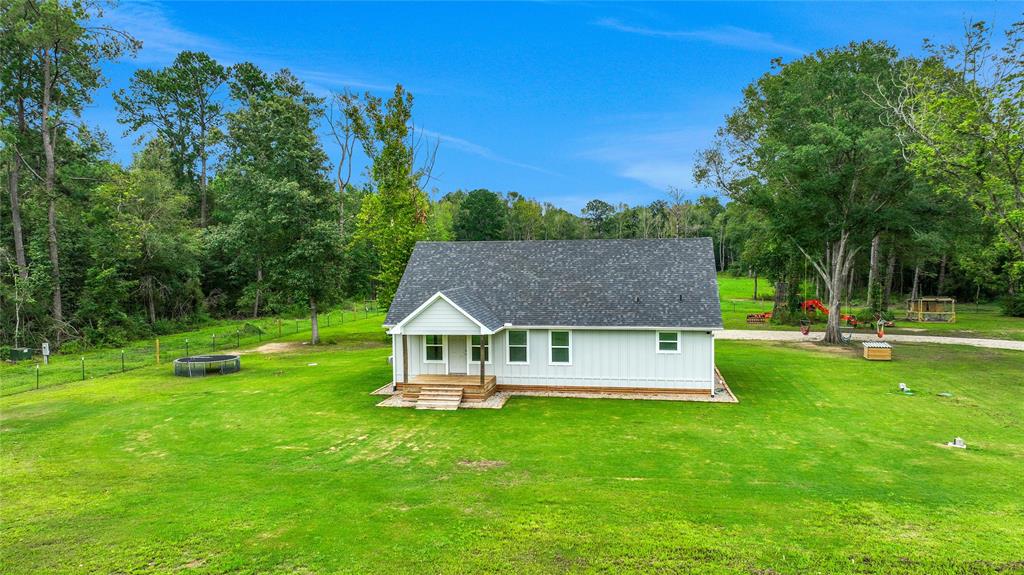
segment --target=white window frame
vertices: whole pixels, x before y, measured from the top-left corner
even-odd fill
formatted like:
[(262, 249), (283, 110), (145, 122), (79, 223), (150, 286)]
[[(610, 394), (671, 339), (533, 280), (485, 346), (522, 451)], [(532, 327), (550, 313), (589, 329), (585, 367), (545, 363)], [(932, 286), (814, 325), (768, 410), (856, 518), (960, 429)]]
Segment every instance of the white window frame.
[[(530, 334), (529, 330), (524, 330), (514, 329), (512, 330), (506, 330), (505, 338), (506, 346), (506, 363), (509, 365), (528, 365), (530, 360)], [(515, 361), (511, 360), (511, 349), (510, 336), (511, 332), (522, 332), (526, 334), (526, 343), (524, 344), (526, 349), (526, 361)], [(515, 347), (523, 347), (522, 345), (518, 345)]]
[[(548, 364), (554, 366), (571, 366), (573, 362), (573, 335), (572, 330), (560, 329), (555, 330), (548, 330)], [(568, 362), (559, 362), (553, 361), (553, 354), (552, 352), (555, 346), (552, 345), (553, 333), (557, 332), (563, 332), (568, 334), (568, 345), (566, 346), (568, 351)], [(561, 348), (564, 346), (559, 346), (557, 347)]]
[[(475, 361), (472, 358), (472, 335), (465, 336), (466, 342), (467, 374), (470, 366), (475, 365), (479, 365), (479, 360)], [(493, 344), (492, 337), (489, 333), (488, 335), (480, 335), (481, 338), (486, 337), (486, 346), (490, 352), (493, 352)], [(488, 353), (485, 365), (489, 365), (493, 363), (493, 353)]]
[[(434, 364), (440, 364), (442, 363), (447, 364), (447, 350), (448, 344), (446, 335), (432, 334), (422, 336), (422, 359), (423, 363)], [(427, 348), (428, 347), (427, 338), (432, 336), (437, 336), (441, 338), (442, 359), (438, 360), (432, 360), (428, 359)]]
[[(676, 331), (657, 331), (655, 339), (655, 352), (661, 354), (677, 354), (681, 353), (682, 343), (682, 337), (680, 332)], [(662, 342), (661, 335), (673, 333), (676, 335), (676, 350), (662, 350), (660, 346)]]

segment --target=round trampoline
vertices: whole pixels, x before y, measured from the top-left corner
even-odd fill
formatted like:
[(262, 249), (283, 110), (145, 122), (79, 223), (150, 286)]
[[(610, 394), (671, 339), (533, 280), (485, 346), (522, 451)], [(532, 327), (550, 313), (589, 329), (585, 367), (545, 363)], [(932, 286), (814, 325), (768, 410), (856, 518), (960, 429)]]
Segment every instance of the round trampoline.
[(240, 371), (240, 356), (235, 354), (223, 354), (219, 355), (206, 355), (185, 357), (174, 360), (174, 375), (185, 377), (201, 377), (211, 374), (227, 374)]

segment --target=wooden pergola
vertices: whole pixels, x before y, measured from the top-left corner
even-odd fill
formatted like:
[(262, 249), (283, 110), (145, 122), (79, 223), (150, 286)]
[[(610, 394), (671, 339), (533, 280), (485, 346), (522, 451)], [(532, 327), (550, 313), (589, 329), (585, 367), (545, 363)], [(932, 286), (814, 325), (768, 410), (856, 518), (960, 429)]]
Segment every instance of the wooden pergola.
[(910, 321), (929, 322), (941, 322), (954, 323), (956, 319), (956, 298), (939, 296), (927, 296), (907, 300), (907, 308), (906, 319)]

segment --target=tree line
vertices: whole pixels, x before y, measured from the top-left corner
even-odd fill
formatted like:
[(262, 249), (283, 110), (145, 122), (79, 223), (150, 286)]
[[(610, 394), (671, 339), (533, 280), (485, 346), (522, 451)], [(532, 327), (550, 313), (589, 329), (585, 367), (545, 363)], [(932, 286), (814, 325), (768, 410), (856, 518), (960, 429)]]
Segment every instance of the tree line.
[(712, 145), (700, 154), (694, 178), (723, 192), (737, 210), (750, 212), (750, 237), (743, 247), (745, 261), (776, 282), (776, 308), (800, 286), (808, 271), (822, 287), (830, 310), (826, 341), (839, 342), (839, 309), (860, 278), (869, 305), (881, 315), (891, 295), (896, 262), (912, 271), (909, 295), (954, 293), (979, 297), (981, 291), (1009, 294), (1007, 311), (1020, 314), (1019, 285), (1024, 272), (1024, 20), (1006, 28), (1001, 46), (993, 45), (993, 28), (981, 22), (968, 26), (962, 43), (942, 46), (926, 42), (924, 58), (905, 57), (887, 43), (868, 41), (816, 52), (786, 64), (776, 60), (771, 70), (744, 89), (742, 103), (726, 118)]
[(113, 161), (106, 135), (81, 121), (81, 112), (105, 83), (103, 63), (131, 57), (143, 46), (128, 31), (111, 28), (101, 19), (105, 4), (96, 0), (3, 0), (0, 135), (8, 201), (0, 204), (0, 344), (100, 345), (171, 331), (206, 318), (290, 312), (309, 314), (318, 341), (317, 312), (347, 300), (373, 299), (388, 306), (416, 241), (515, 240), (711, 236), (718, 268), (773, 281), (779, 312), (813, 283), (833, 307), (857, 297), (880, 309), (901, 294), (951, 294), (978, 299), (1017, 292), (1024, 258), (1024, 201), (1021, 194), (1021, 24), (1010, 27), (1002, 51), (991, 49), (989, 27), (977, 24), (959, 46), (931, 47), (928, 59), (903, 58), (887, 44), (867, 42), (824, 51), (775, 67), (751, 85), (695, 168), (695, 180), (712, 191), (693, 200), (676, 188), (648, 205), (611, 204), (594, 198), (578, 213), (510, 191), (433, 189), (432, 170), (438, 147), (413, 121), (414, 97), (399, 84), (387, 98), (347, 91), (317, 96), (289, 70), (269, 71), (247, 62), (224, 66), (206, 53), (184, 51), (165, 67), (137, 70), (127, 85), (114, 90), (113, 103), (126, 133), (137, 137), (138, 151), (127, 167)]

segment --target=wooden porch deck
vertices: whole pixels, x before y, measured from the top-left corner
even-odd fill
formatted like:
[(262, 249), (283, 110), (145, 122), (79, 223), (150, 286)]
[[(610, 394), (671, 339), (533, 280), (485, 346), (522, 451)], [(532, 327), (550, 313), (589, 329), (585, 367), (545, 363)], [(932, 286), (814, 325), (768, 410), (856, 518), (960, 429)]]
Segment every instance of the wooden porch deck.
[(484, 401), (493, 394), (496, 388), (496, 377), (492, 375), (485, 375), (484, 384), (481, 385), (479, 375), (418, 375), (411, 378), (408, 384), (397, 382), (397, 389), (406, 401), (415, 401), (419, 399), (420, 391), (424, 388), (460, 388), (463, 392), (462, 401), (467, 402), (475, 402)]

